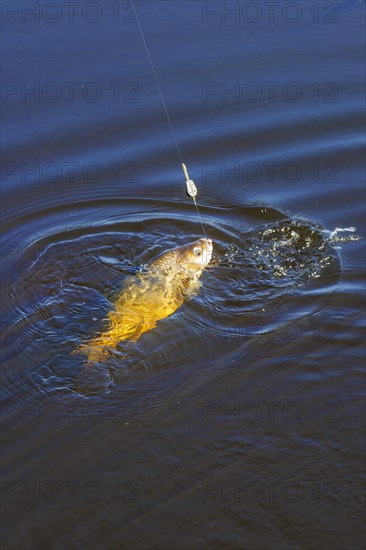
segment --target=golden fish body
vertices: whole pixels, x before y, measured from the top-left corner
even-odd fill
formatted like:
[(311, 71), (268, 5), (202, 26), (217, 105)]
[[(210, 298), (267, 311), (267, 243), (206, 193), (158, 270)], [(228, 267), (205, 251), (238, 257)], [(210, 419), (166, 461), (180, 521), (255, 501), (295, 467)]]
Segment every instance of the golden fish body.
[(211, 259), (213, 246), (211, 240), (202, 238), (190, 244), (169, 250), (150, 263), (146, 272), (130, 277), (125, 281), (124, 290), (116, 301), (114, 310), (109, 313), (108, 317), (109, 325), (108, 329), (99, 336), (82, 346), (79, 351), (87, 354), (89, 362), (100, 361), (123, 340), (131, 340), (135, 341), (145, 332), (155, 327), (157, 322), (173, 314), (184, 302), (188, 298), (195, 294), (200, 285), (199, 278)]

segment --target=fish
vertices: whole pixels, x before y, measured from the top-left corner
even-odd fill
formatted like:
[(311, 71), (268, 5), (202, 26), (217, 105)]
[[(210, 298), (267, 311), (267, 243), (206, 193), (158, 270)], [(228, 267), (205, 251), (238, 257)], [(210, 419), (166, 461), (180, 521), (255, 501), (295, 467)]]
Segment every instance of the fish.
[(158, 321), (170, 316), (181, 307), (186, 300), (192, 298), (198, 291), (201, 285), (199, 279), (204, 270), (210, 263), (213, 251), (213, 244), (211, 239), (201, 238), (191, 243), (165, 251), (147, 265), (146, 271), (141, 271), (126, 279), (120, 294), (115, 301), (114, 308), (108, 315), (108, 328), (98, 336), (82, 345), (77, 351), (87, 355), (88, 363), (101, 362), (117, 349), (118, 344), (125, 340), (137, 341), (142, 334), (156, 327)]

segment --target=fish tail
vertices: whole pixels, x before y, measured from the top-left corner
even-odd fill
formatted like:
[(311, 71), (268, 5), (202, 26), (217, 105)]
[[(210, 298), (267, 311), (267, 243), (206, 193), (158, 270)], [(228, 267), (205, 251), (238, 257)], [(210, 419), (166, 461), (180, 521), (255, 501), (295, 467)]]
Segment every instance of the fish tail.
[[(73, 354), (83, 354), (87, 356), (87, 363), (104, 362), (109, 356), (117, 351), (117, 345), (121, 342), (126, 340), (137, 341), (140, 336), (147, 328), (141, 323), (129, 322), (125, 318), (122, 323), (119, 319), (119, 322), (114, 321), (110, 328), (99, 336), (81, 345)], [(151, 325), (148, 329), (153, 328)]]
[(122, 330), (120, 326), (112, 326), (111, 328), (97, 337), (81, 345), (74, 353), (83, 354), (87, 356), (87, 362), (90, 363), (102, 362), (106, 360), (111, 353), (116, 352), (116, 349), (118, 343), (127, 338), (126, 331)]

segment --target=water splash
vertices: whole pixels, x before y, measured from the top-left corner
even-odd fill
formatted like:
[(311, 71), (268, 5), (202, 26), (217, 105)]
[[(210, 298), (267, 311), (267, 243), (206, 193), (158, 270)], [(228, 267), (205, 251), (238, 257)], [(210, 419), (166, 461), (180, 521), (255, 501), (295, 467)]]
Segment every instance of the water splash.
[[(330, 243), (337, 244), (343, 244), (354, 241), (358, 241), (362, 237), (356, 234), (348, 235), (339, 235), (339, 233), (356, 233), (356, 227), (340, 228), (336, 227), (332, 232), (324, 232), (329, 233), (328, 240)], [(340, 248), (339, 246), (334, 248)]]

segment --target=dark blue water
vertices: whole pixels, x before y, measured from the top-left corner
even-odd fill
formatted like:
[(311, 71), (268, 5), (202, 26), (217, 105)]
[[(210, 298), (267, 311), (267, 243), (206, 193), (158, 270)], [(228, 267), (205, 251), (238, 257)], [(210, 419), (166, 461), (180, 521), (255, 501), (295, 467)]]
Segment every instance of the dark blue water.
[(2, 356), (2, 548), (50, 548), (165, 549), (362, 548), (365, 541), (364, 504), (364, 282), (364, 165), (363, 160), (364, 2), (214, 2), (149, 0), (136, 3), (141, 23), (184, 161), (199, 190), (198, 201), (206, 232), (214, 241), (214, 259), (202, 276), (199, 294), (135, 343), (128, 343), (126, 355), (112, 355), (104, 362), (86, 366), (84, 357), (73, 353), (81, 344), (101, 332), (123, 281), (160, 252), (203, 236), (193, 203), (186, 195), (180, 161), (130, 2), (79, 2), (72, 7), (62, 2), (2, 2), (2, 14)]

